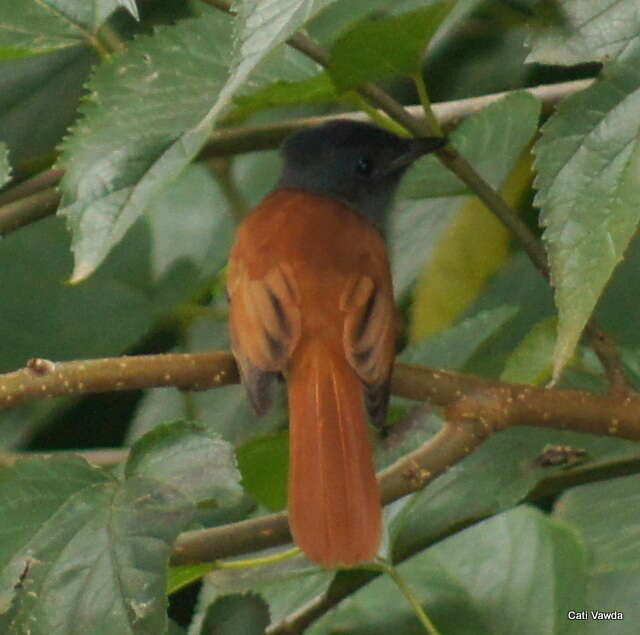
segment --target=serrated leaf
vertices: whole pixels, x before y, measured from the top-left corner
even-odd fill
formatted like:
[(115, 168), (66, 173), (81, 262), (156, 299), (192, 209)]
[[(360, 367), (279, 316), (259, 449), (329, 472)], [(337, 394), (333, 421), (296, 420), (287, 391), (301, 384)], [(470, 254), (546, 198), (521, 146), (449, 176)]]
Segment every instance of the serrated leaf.
[(134, 17), (138, 18), (137, 8), (134, 0), (48, 0), (44, 2), (37, 0), (22, 0), (18, 2), (5, 2), (0, 5), (0, 55), (24, 55), (84, 44), (92, 43), (92, 39), (99, 26), (119, 7), (125, 7)]
[(527, 383), (537, 385), (542, 384), (550, 378), (552, 371), (553, 351), (555, 346), (557, 325), (557, 317), (551, 316), (537, 323), (514, 350), (506, 360), (505, 367), (500, 377), (504, 381), (519, 383)]
[(176, 489), (195, 503), (206, 501), (214, 501), (221, 506), (235, 504), (242, 496), (241, 478), (236, 463), (232, 447), (218, 436), (207, 431), (203, 426), (186, 422), (177, 422), (157, 426), (136, 442), (131, 448), (125, 468), (125, 474), (128, 479), (135, 475), (157, 480)]
[(528, 42), (531, 51), (526, 61), (547, 64), (573, 65), (593, 61), (606, 62), (625, 59), (636, 54), (640, 49), (640, 17), (636, 0), (576, 0), (565, 3), (540, 3), (536, 8), (536, 18), (530, 22), (534, 30)]
[(391, 76), (414, 76), (420, 72), (424, 51), (443, 20), (454, 6), (453, 2), (443, 1), (400, 16), (362, 22), (349, 29), (339, 37), (331, 49), (329, 70), (339, 89), (343, 91), (358, 87), (364, 83)]
[(8, 153), (8, 149), (6, 144), (0, 142), (0, 188), (6, 184), (10, 180), (11, 176), (11, 167), (9, 162)]
[(69, 499), (39, 536), (30, 543), (27, 555), (31, 563), (16, 599), (16, 611), (7, 633), (15, 635), (29, 631), (34, 635), (56, 633), (84, 632), (111, 635), (162, 633), (167, 628), (165, 567), (175, 538), (191, 517), (192, 509), (189, 503), (174, 490), (162, 487), (159, 483), (135, 477), (120, 485), (114, 482), (81, 490)]
[[(335, 571), (322, 570), (300, 554), (295, 556), (282, 559), (272, 563), (229, 569), (219, 569), (206, 577), (199, 602), (200, 606), (207, 605), (217, 598), (231, 593), (256, 592), (266, 599), (270, 609), (272, 623), (278, 622), (300, 606), (325, 591), (336, 575)], [(269, 550), (269, 555), (273, 555), (273, 550)]]
[(68, 170), (62, 185), (64, 193), (61, 213), (67, 216), (72, 233), (75, 264), (72, 280), (79, 281), (90, 275), (159, 191), (175, 178), (195, 156), (208, 137), (217, 119), (229, 106), (232, 100), (261, 60), (286, 39), (304, 21), (330, 1), (246, 2), (239, 7), (235, 40), (238, 44), (233, 58), (228, 57), (233, 41), (231, 19), (221, 12), (203, 8), (203, 14), (198, 18), (158, 29), (153, 37), (140, 38), (112, 63), (101, 66), (90, 84), (94, 104), (83, 107), (84, 118), (65, 145), (62, 166)]
[(535, 147), (537, 175), (535, 186), (539, 189), (534, 202), (542, 208), (542, 219), (559, 317), (553, 376), (557, 378), (572, 354), (582, 331), (615, 267), (622, 258), (627, 245), (637, 229), (640, 213), (637, 203), (640, 193), (640, 122), (636, 116), (640, 106), (640, 71), (637, 64), (617, 63), (609, 66), (602, 78), (584, 91), (565, 100), (543, 128), (542, 138)]
[[(398, 567), (398, 573), (423, 607), (439, 632), (481, 635), (510, 635), (516, 633), (543, 635), (562, 632), (567, 620), (567, 610), (584, 605), (586, 555), (577, 535), (569, 528), (544, 516), (540, 511), (525, 506), (477, 524), (411, 558)], [(390, 633), (419, 633), (424, 632), (411, 608), (388, 577), (382, 576), (343, 601), (338, 608), (316, 622), (309, 630), (310, 635), (332, 632), (347, 632), (356, 635), (380, 635)]]
[(312, 103), (333, 98), (336, 94), (335, 87), (328, 76), (317, 63), (288, 46), (282, 46), (267, 57), (256, 68), (234, 98), (234, 107), (229, 118), (242, 118), (258, 110), (298, 103)]
[(236, 48), (231, 82), (235, 84), (250, 73), (265, 55), (276, 46), (284, 42), (301, 26), (336, 0), (241, 0), (235, 4), (239, 18), (236, 30)]
[(193, 127), (202, 122), (226, 79), (229, 55), (231, 20), (222, 13), (206, 10), (200, 18), (182, 21), (176, 26), (158, 28), (153, 37), (140, 37), (130, 45), (125, 53), (100, 66), (89, 83), (90, 97), (80, 108), (82, 117), (63, 144), (60, 164), (66, 171), (62, 184), (63, 196), (60, 213), (66, 217), (73, 236), (72, 247), (75, 256), (74, 281), (88, 276), (126, 232), (163, 184), (181, 171), (199, 148), (186, 140), (198, 135)]
[(98, 60), (91, 48), (75, 47), (40, 55), (11, 60), (0, 61), (0, 138), (8, 145), (12, 164), (18, 170), (28, 168), (33, 169), (33, 164), (41, 164), (43, 155), (52, 153), (77, 115), (76, 111), (90, 67)]
[[(0, 469), (0, 514), (3, 519), (0, 537), (0, 614), (7, 611), (14, 593), (14, 587), (27, 564), (26, 558), (31, 549), (30, 545), (70, 497), (86, 488), (111, 482), (111, 477), (105, 472), (92, 467), (84, 460), (73, 457), (18, 461), (13, 467)], [(18, 554), (23, 554), (22, 560)]]
[(156, 482), (136, 477), (121, 484), (106, 472), (90, 466), (87, 462), (72, 456), (25, 460), (0, 472), (0, 504), (4, 528), (0, 538), (0, 588), (4, 592), (0, 609), (4, 613), (9, 608), (7, 588), (15, 595), (5, 632), (9, 635), (83, 632), (110, 635), (161, 633), (166, 628), (165, 569), (174, 539), (192, 516), (192, 505), (177, 492)]

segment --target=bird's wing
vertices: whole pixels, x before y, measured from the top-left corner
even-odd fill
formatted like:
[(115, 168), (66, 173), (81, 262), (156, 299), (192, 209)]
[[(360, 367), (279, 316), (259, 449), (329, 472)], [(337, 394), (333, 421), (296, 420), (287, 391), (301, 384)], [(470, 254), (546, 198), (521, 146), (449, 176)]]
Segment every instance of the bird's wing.
[(275, 265), (262, 277), (253, 280), (249, 275), (248, 269), (241, 258), (232, 258), (229, 265), (227, 287), (230, 303), (230, 328), (232, 349), (240, 370), (243, 383), (257, 412), (264, 413), (270, 405), (270, 387), (274, 377), (285, 369), (287, 361), (300, 336), (300, 314), (296, 284), (291, 268), (285, 263)]
[(343, 344), (347, 359), (365, 385), (367, 406), (372, 421), (377, 424), (381, 424), (386, 414), (388, 399), (390, 378), (395, 352), (395, 310), (391, 286), (383, 281), (377, 285), (369, 275), (354, 275), (346, 285), (340, 299), (340, 308), (345, 314), (343, 336)]

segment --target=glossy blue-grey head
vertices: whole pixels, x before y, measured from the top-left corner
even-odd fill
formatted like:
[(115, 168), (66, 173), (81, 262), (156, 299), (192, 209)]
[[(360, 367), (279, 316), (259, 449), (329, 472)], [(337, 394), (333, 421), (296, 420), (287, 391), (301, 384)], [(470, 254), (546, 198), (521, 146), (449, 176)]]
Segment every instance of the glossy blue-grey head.
[(385, 216), (396, 188), (406, 169), (418, 158), (443, 146), (447, 142), (443, 137), (403, 138), (372, 124), (346, 120), (335, 120), (318, 126), (304, 129), (290, 136), (283, 144), (284, 168), (278, 186), (298, 189), (338, 199), (363, 213), (381, 229), (384, 225)]

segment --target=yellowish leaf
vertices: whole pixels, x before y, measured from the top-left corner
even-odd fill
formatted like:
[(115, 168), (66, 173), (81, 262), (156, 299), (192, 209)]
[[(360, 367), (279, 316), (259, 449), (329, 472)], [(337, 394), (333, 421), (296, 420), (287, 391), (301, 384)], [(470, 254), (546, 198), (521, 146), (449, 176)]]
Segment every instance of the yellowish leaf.
[[(460, 316), (483, 291), (488, 281), (502, 266), (509, 254), (510, 235), (499, 220), (475, 197), (467, 197), (463, 202), (455, 219), (443, 235), (439, 245), (432, 258), (425, 266), (415, 288), (410, 325), (410, 338), (413, 343), (446, 329)], [(501, 190), (509, 205), (515, 206), (529, 186), (532, 176), (531, 157), (528, 147)]]

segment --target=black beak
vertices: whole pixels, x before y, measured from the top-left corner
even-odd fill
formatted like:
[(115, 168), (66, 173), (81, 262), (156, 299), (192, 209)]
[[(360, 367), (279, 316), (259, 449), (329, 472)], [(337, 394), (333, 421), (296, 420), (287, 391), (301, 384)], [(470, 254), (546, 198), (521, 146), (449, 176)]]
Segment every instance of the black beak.
[(406, 168), (416, 160), (422, 156), (433, 152), (445, 146), (448, 142), (447, 137), (421, 137), (408, 140), (409, 147), (407, 151), (398, 157), (389, 165), (388, 172), (392, 172)]

